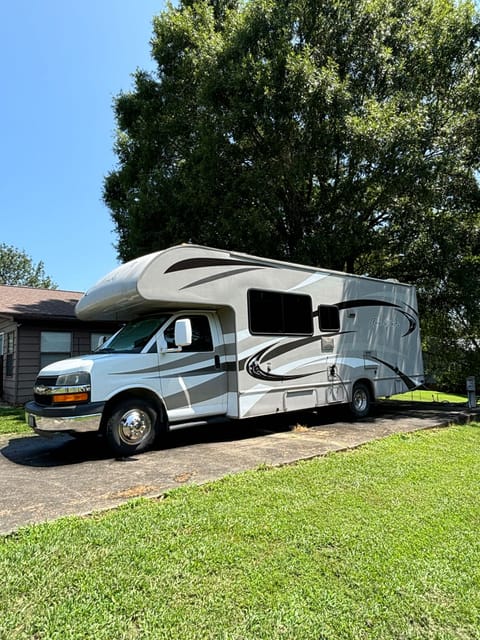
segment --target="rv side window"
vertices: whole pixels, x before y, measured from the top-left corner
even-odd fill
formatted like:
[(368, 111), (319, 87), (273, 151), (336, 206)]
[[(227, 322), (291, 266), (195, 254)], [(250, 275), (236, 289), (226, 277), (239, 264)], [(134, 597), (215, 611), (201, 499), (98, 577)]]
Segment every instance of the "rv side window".
[(339, 310), (337, 306), (331, 305), (320, 305), (318, 308), (319, 323), (321, 331), (339, 331), (340, 327)]
[[(202, 315), (194, 315), (189, 316), (192, 327), (192, 344), (182, 348), (182, 352), (198, 352), (213, 351), (213, 344), (209, 321), (207, 317)], [(176, 318), (167, 328), (164, 333), (164, 338), (167, 342), (168, 348), (172, 348), (176, 347), (174, 337), (175, 325), (175, 321), (179, 319), (185, 318), (188, 316), (183, 316), (180, 318)]]
[(251, 334), (275, 334), (308, 335), (313, 334), (312, 304), (310, 296), (302, 294), (296, 294), (257, 290), (248, 290), (249, 326)]

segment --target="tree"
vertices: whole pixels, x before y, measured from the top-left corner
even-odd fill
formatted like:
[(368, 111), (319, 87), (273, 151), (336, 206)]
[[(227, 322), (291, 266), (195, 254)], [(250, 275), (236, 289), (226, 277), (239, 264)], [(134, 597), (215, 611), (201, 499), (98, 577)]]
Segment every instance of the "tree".
[[(371, 256), (378, 276), (398, 278), (403, 281), (415, 283), (418, 293), (426, 370), (436, 385), (449, 390), (465, 391), (465, 377), (480, 373), (480, 303), (478, 295), (478, 283), (480, 279), (480, 214), (472, 212), (468, 215), (459, 215), (454, 211), (426, 211), (422, 223), (409, 230), (402, 229), (403, 242), (384, 248), (382, 255)], [(399, 246), (403, 246), (404, 253), (398, 254)], [(369, 270), (368, 260), (364, 260), (364, 267)]]
[(52, 289), (56, 289), (57, 285), (49, 277), (45, 275), (43, 262), (40, 261), (36, 266), (30, 257), (23, 251), (4, 243), (0, 243), (0, 284), (6, 285), (23, 286)]
[(472, 336), (480, 336), (479, 305), (464, 276), (467, 265), (477, 272), (480, 196), (478, 173), (480, 166), (480, 19), (474, 3), (467, 0), (290, 0), (182, 0), (155, 18), (151, 52), (158, 68), (155, 74), (136, 71), (133, 91), (121, 93), (115, 103), (118, 166), (105, 179), (104, 195), (117, 231), (119, 257), (124, 260), (177, 243), (188, 241), (256, 253), (261, 255), (378, 276), (398, 277), (418, 285), (427, 343), (450, 340), (468, 360)]
[(104, 197), (117, 228), (119, 258), (126, 259), (182, 241), (193, 241), (354, 271), (363, 255), (389, 242), (396, 228), (422, 217), (424, 210), (439, 207), (453, 195), (460, 200), (478, 193), (478, 185), (472, 177), (479, 163), (479, 20), (472, 3), (447, 0), (331, 0), (320, 3), (313, 0), (251, 0), (245, 3), (221, 0), (184, 1), (155, 18), (152, 52), (158, 68), (156, 76), (137, 70), (134, 90), (117, 97), (115, 109), (119, 129), (116, 144), (119, 166), (105, 180)]

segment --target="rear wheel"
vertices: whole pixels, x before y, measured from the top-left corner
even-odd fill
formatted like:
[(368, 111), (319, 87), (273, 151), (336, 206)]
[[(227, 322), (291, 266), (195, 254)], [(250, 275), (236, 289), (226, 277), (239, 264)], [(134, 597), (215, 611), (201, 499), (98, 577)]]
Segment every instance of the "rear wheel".
[(110, 449), (118, 456), (127, 456), (142, 452), (151, 447), (156, 438), (158, 417), (157, 412), (149, 403), (141, 399), (130, 399), (119, 403), (113, 410), (107, 422), (105, 434)]
[(359, 418), (367, 416), (370, 410), (371, 404), (371, 396), (370, 391), (366, 384), (359, 382), (353, 386), (352, 398), (349, 406), (350, 410), (354, 417)]

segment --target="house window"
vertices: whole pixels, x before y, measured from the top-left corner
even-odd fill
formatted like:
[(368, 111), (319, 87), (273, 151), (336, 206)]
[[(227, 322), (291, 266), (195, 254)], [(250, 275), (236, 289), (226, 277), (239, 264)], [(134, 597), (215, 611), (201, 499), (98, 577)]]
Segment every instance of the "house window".
[(250, 290), (248, 294), (249, 316), (249, 325), (251, 334), (276, 334), (299, 335), (311, 335), (313, 331), (312, 303), (310, 296), (302, 294), (283, 293), (274, 291)]
[(90, 336), (90, 347), (92, 352), (101, 347), (106, 341), (106, 340), (110, 338), (112, 334), (110, 333), (92, 333)]
[(70, 332), (61, 332), (45, 331), (41, 333), (41, 349), (40, 360), (41, 368), (53, 362), (71, 357), (71, 350), (72, 336)]
[(339, 311), (338, 307), (334, 305), (320, 305), (318, 308), (319, 323), (321, 331), (331, 331), (336, 332), (340, 330), (340, 326)]
[(14, 374), (14, 336), (15, 338), (14, 332), (10, 332), (6, 334), (6, 348), (5, 371), (5, 375), (11, 378)]

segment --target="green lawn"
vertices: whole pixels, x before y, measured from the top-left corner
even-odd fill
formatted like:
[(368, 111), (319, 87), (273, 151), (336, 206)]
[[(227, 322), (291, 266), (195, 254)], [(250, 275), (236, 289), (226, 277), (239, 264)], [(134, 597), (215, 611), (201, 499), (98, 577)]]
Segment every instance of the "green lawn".
[(0, 435), (6, 434), (33, 433), (26, 423), (25, 420), (25, 413), (23, 408), (7, 407), (0, 407)]
[(136, 500), (119, 509), (87, 518), (68, 518), (49, 524), (22, 529), (18, 534), (0, 539), (0, 639), (114, 639), (331, 640), (479, 639), (480, 635), (480, 423), (390, 437), (357, 449), (282, 468), (262, 468), (203, 486), (182, 488), (168, 493), (164, 500)]
[(392, 396), (390, 399), (395, 400), (400, 400), (424, 402), (459, 403), (467, 404), (467, 396), (463, 396), (454, 394), (448, 394), (443, 392), (431, 390), (415, 390), (408, 392)]

